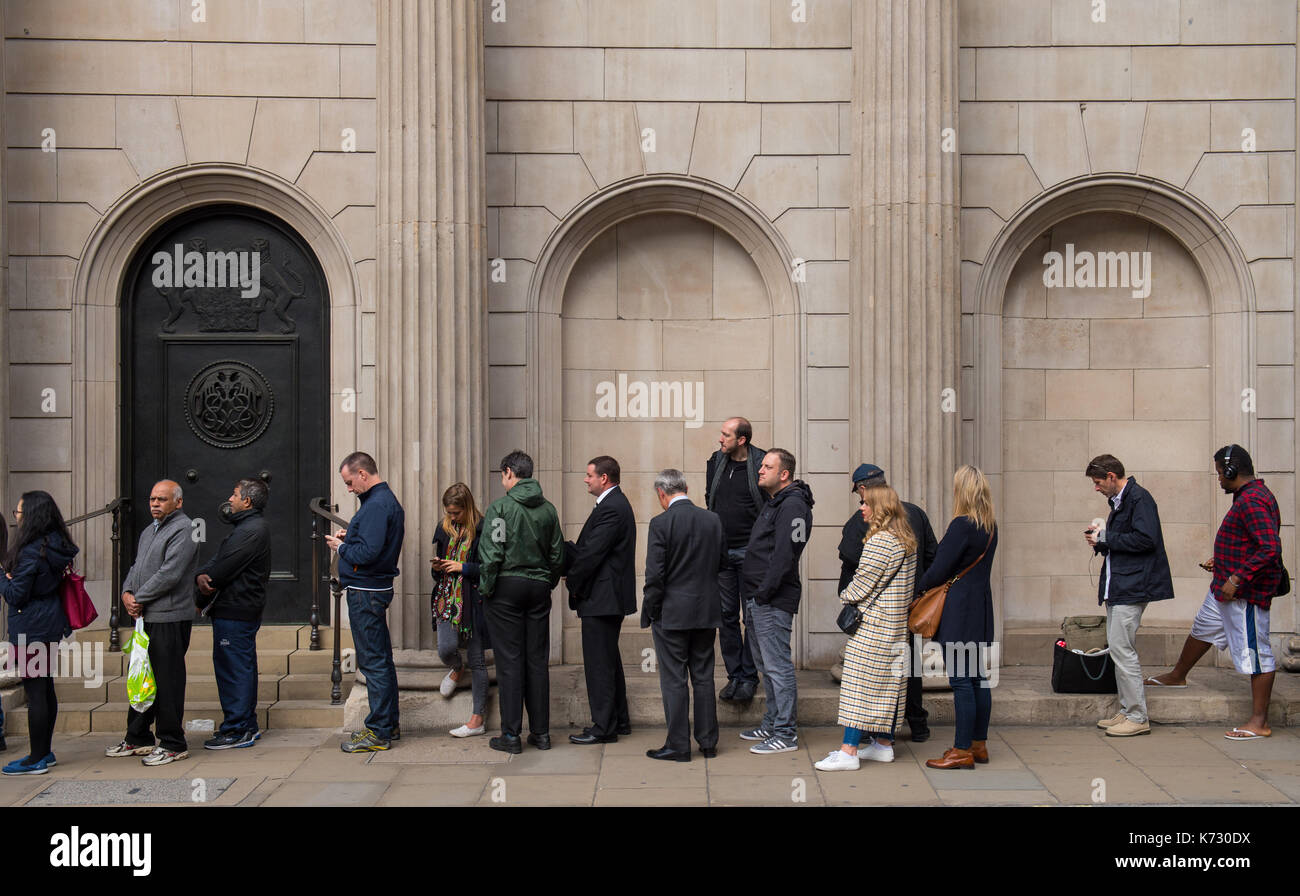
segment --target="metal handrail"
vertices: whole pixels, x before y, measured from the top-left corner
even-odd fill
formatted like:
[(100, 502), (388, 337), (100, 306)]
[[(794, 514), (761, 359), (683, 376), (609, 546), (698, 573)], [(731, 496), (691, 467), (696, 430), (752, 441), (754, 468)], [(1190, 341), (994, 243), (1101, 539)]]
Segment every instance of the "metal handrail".
[(65, 525), (70, 526), (108, 514), (112, 515), (110, 536), (112, 564), (112, 593), (110, 597), (109, 637), (108, 648), (111, 652), (120, 652), (121, 648), (119, 632), (119, 625), (121, 614), (121, 588), (122, 584), (121, 571), (124, 559), (122, 555), (121, 527), (122, 515), (130, 509), (131, 499), (125, 496), (119, 496), (102, 508), (67, 520)]
[(310, 650), (320, 650), (319, 631), (319, 601), (321, 584), (327, 582), (333, 599), (333, 653), (331, 675), (331, 705), (341, 704), (341, 602), (343, 590), (337, 575), (337, 554), (331, 550), (328, 562), (330, 574), (323, 577), (320, 570), (321, 551), (324, 539), (320, 529), (328, 522), (342, 528), (347, 528), (348, 522), (337, 516), (338, 505), (330, 504), (327, 498), (315, 498), (308, 504), (312, 515), (312, 574), (313, 578), (312, 597)]

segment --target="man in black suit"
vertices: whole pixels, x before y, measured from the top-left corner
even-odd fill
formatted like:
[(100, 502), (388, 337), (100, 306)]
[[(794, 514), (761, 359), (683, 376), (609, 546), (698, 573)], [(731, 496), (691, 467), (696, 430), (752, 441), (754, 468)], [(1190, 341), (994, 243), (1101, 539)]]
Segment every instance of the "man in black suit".
[(566, 543), (571, 558), (566, 579), (570, 604), (581, 619), (585, 676), (593, 724), (580, 735), (570, 735), (570, 742), (581, 745), (616, 742), (620, 733), (631, 733), (624, 674), (618, 644), (623, 617), (636, 612), (634, 560), (636, 533), (632, 507), (620, 488), (620, 466), (613, 457), (599, 456), (589, 462), (584, 480), (590, 494), (596, 497), (596, 505), (583, 528), (577, 543)]
[(652, 628), (668, 731), (667, 741), (661, 749), (647, 751), (648, 758), (684, 762), (691, 760), (687, 676), (688, 669), (695, 698), (695, 737), (705, 758), (715, 756), (719, 735), (714, 689), (714, 639), (721, 622), (721, 601), (717, 573), (726, 556), (726, 543), (719, 515), (694, 505), (688, 498), (684, 473), (673, 468), (660, 471), (653, 484), (660, 504), (666, 511), (650, 521), (641, 625)]

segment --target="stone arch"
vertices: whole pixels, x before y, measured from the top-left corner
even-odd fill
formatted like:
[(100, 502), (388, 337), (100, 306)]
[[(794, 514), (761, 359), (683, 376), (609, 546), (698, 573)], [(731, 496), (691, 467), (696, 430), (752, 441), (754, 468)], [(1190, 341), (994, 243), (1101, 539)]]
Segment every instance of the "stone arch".
[[(117, 451), (104, 449), (119, 443), (122, 431), (119, 386), (122, 351), (118, 315), (127, 270), (136, 253), (158, 226), (184, 212), (206, 206), (245, 205), (274, 215), (295, 231), (311, 249), (324, 270), (332, 317), (351, 312), (359, 322), (360, 285), (351, 253), (327, 213), (301, 189), (269, 173), (234, 165), (204, 164), (162, 173), (141, 183), (118, 200), (91, 230), (74, 274), (72, 304), (72, 506), (80, 510), (101, 507), (118, 495), (121, 479)], [(359, 325), (347, 327), (330, 326), (330, 393), (336, 395), (357, 386), (356, 341)], [(92, 575), (104, 577), (108, 524), (100, 519), (86, 540)], [(350, 414), (346, 428), (331, 420), (331, 456), (351, 451), (356, 439), (358, 414)]]
[(596, 193), (574, 208), (551, 234), (541, 252), (528, 288), (527, 362), (531, 376), (528, 390), (526, 444), (543, 472), (559, 471), (562, 411), (559, 384), (562, 365), (560, 315), (566, 284), (577, 260), (598, 236), (621, 222), (646, 214), (671, 213), (689, 215), (707, 221), (737, 241), (752, 258), (768, 291), (774, 328), (773, 361), (775, 371), (791, 371), (784, 381), (773, 379), (774, 437), (802, 457), (805, 380), (803, 365), (805, 332), (800, 319), (804, 304), (803, 285), (791, 276), (795, 259), (784, 238), (759, 209), (731, 190), (703, 179), (670, 175), (658, 175), (622, 181)]
[(1177, 187), (1157, 180), (1124, 175), (1087, 176), (1057, 185), (1025, 205), (1001, 230), (987, 252), (976, 287), (973, 350), (976, 422), (974, 444), (963, 447), (963, 454), (989, 473), (1002, 472), (1002, 424), (1001, 385), (1003, 299), (1013, 267), (1030, 244), (1042, 233), (1067, 218), (1093, 212), (1121, 212), (1149, 221), (1171, 234), (1193, 258), (1209, 288), (1213, 329), (1211, 434), (1217, 445), (1234, 441), (1254, 444), (1255, 417), (1241, 410), (1240, 390), (1254, 381), (1255, 342), (1251, 316), (1255, 308), (1254, 284), (1245, 257), (1226, 225), (1204, 202)]

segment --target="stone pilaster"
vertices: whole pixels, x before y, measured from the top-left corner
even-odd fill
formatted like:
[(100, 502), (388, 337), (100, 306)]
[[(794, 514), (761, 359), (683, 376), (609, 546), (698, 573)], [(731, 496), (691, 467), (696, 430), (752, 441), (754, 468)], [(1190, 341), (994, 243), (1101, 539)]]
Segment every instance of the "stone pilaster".
[(957, 73), (956, 4), (948, 0), (856, 0), (853, 7), (854, 88), (852, 102), (854, 183), (852, 215), (854, 300), (851, 307), (853, 407), (851, 419), (852, 464), (870, 460), (886, 469), (890, 482), (904, 499), (922, 504), (938, 526), (951, 504), (951, 477), (955, 465), (960, 409), (954, 406), (959, 384), (958, 336), (960, 323), (957, 152), (952, 140), (945, 146), (945, 128), (957, 129)]
[(389, 616), (395, 648), (431, 647), (427, 591), (431, 535), (441, 513), (441, 491), (456, 481), (465, 481), (481, 501), (486, 497), (486, 332), (483, 50), (480, 0), (380, 0), (378, 7), (378, 246), (376, 319), (377, 365), (377, 463), (406, 509), (406, 535), (397, 597)]

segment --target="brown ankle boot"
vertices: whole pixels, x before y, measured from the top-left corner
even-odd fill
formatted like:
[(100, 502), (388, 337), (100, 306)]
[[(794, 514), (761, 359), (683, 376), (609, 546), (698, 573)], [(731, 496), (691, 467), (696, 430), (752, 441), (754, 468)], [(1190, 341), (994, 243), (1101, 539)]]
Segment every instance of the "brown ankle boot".
[(941, 759), (926, 760), (927, 767), (938, 769), (974, 769), (974, 759), (971, 751), (954, 748), (947, 749)]
[(986, 741), (972, 741), (971, 753), (975, 763), (982, 764), (987, 764), (989, 761), (989, 756), (986, 744)]

